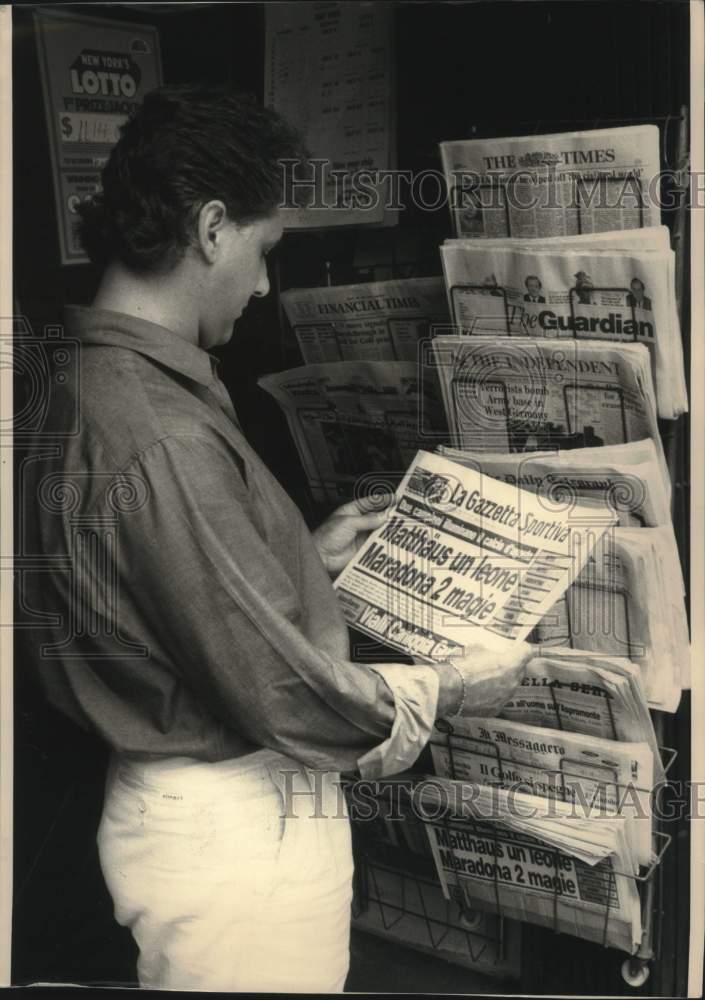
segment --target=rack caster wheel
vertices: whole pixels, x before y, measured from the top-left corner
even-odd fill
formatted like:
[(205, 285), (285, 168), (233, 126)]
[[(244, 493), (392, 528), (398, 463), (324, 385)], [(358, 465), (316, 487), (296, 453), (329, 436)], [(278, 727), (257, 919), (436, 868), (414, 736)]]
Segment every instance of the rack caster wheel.
[(471, 909), (463, 909), (461, 911), (459, 921), (463, 928), (467, 930), (474, 931), (478, 930), (481, 926), (483, 922), (483, 912)]
[(621, 967), (621, 974), (625, 983), (631, 987), (638, 988), (644, 985), (650, 977), (650, 968), (648, 963), (640, 959), (626, 958)]

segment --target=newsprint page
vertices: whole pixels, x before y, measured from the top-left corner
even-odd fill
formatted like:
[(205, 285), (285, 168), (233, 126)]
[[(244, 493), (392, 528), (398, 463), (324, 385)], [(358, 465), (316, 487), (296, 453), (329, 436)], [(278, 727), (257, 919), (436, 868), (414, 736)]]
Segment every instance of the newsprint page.
[(0, 990), (41, 996), (375, 994), (556, 997), (702, 996), (705, 925), (705, 0), (513, 0), (50, 4), (0, 1), (0, 858)]

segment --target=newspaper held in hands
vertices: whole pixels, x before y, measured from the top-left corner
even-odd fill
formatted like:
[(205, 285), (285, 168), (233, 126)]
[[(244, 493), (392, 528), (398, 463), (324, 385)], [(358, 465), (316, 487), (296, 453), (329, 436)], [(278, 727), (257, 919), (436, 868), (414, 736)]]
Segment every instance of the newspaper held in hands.
[(417, 361), (419, 340), (429, 336), (434, 325), (448, 323), (449, 319), (445, 288), (442, 278), (430, 277), (339, 286), (292, 289), (282, 293), (281, 300), (288, 320), (296, 336), (305, 364), (344, 361)]
[(566, 513), (564, 504), (551, 504), (528, 492), (490, 478), (429, 452), (420, 451), (400, 484), (385, 524), (371, 534), (334, 583), (348, 623), (375, 639), (414, 656), (438, 661), (462, 654), (471, 643), (500, 646), (508, 641), (524, 640), (544, 614), (577, 577), (596, 541), (615, 520), (610, 511), (575, 505)]
[(666, 480), (668, 471), (659, 434), (649, 353), (642, 344), (617, 344), (595, 341), (564, 341), (552, 339), (505, 338), (438, 336), (431, 342), (454, 446), (467, 451), (516, 453), (571, 449), (619, 444), (652, 438)]
[(651, 125), (530, 136), (448, 141), (439, 144), (456, 236), (475, 238), (535, 238), (659, 226), (660, 212), (651, 195), (660, 167), (658, 126)]
[[(543, 926), (634, 954), (640, 945), (643, 931), (640, 900), (635, 876), (639, 867), (631, 849), (625, 816), (581, 817), (573, 805), (512, 790), (436, 777), (427, 781), (418, 796), (431, 821), (424, 823), (444, 895), (464, 906)], [(444, 816), (439, 816), (439, 803), (447, 807)]]
[(583, 503), (610, 507), (618, 518), (618, 525), (624, 527), (652, 527), (670, 525), (671, 482), (665, 476), (653, 440), (647, 438), (642, 441), (618, 445), (550, 452), (516, 453), (498, 454), (464, 451), (441, 445), (437, 450), (443, 456), (493, 477), (547, 497), (569, 501), (574, 497)]
[(490, 247), (466, 240), (445, 242), (441, 250), (452, 322), (457, 332), (465, 336), (534, 337), (645, 343), (653, 359), (659, 411), (663, 418), (675, 418), (688, 408), (680, 329), (675, 311), (674, 256), (671, 250), (622, 251), (606, 242), (599, 248), (568, 247), (567, 242), (552, 248), (542, 244), (542, 249), (498, 245), (493, 241)]

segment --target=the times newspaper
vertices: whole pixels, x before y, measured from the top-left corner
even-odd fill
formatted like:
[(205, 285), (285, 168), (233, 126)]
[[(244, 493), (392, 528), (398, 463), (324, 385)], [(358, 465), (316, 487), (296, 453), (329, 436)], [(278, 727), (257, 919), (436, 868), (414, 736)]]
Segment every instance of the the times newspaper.
[(646, 125), (567, 133), (500, 138), (446, 141), (440, 147), (455, 235), (469, 238), (542, 237), (628, 229), (659, 225), (660, 219), (656, 186), (660, 167), (658, 126)]
[(305, 364), (344, 361), (416, 361), (418, 353), (418, 340), (429, 337), (432, 326), (447, 323), (449, 318), (444, 284), (441, 278), (430, 277), (340, 286), (292, 289), (282, 293), (281, 300), (288, 320), (296, 336)]
[(646, 440), (619, 445), (551, 452), (487, 454), (439, 446), (438, 453), (451, 460), (475, 469), (489, 476), (568, 504), (578, 497), (582, 503), (606, 506), (613, 510), (621, 527), (653, 527), (670, 525), (671, 482), (666, 479), (653, 440)]
[(441, 250), (454, 332), (467, 336), (534, 337), (645, 343), (653, 360), (659, 415), (673, 419), (688, 408), (680, 329), (674, 321), (673, 251), (622, 251), (615, 249), (527, 250), (514, 247), (478, 246), (477, 241), (450, 241)]
[(515, 338), (501, 340), (485, 337), (440, 336), (431, 341), (453, 443), (458, 449), (482, 452), (529, 452), (614, 445), (651, 438), (654, 442), (665, 479), (669, 477), (659, 433), (649, 354), (645, 345), (570, 340)]
[(429, 452), (420, 451), (403, 479), (384, 525), (371, 534), (334, 583), (348, 623), (379, 641), (410, 654), (438, 660), (463, 653), (465, 646), (474, 641), (485, 643), (524, 639), (576, 578), (596, 542), (615, 521), (610, 510), (574, 504), (569, 511), (531, 493), (490, 478)]
[(367, 492), (374, 492), (376, 486), (387, 492), (394, 489), (429, 434), (437, 436), (446, 425), (435, 379), (427, 381), (420, 379), (418, 365), (412, 361), (340, 362), (306, 366), (261, 378), (259, 384), (275, 398), (284, 411), (305, 471), (313, 498), (317, 501), (343, 501), (351, 498), (356, 484), (364, 475)]

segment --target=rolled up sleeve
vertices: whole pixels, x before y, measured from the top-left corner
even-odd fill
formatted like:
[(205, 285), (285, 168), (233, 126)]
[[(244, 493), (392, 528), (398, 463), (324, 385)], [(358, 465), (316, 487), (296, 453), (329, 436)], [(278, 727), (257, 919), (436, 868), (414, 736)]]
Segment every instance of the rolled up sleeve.
[(371, 669), (385, 680), (394, 697), (395, 715), (391, 731), (388, 738), (362, 756), (357, 762), (362, 777), (370, 779), (400, 772), (412, 763), (428, 740), (436, 715), (439, 686), (439, 677), (434, 669), (420, 665), (410, 666), (392, 663), (372, 665)]

